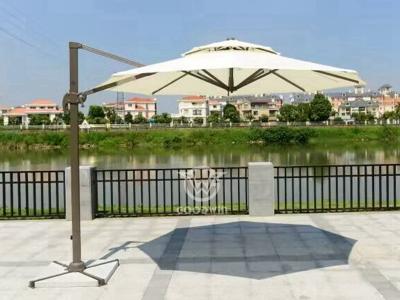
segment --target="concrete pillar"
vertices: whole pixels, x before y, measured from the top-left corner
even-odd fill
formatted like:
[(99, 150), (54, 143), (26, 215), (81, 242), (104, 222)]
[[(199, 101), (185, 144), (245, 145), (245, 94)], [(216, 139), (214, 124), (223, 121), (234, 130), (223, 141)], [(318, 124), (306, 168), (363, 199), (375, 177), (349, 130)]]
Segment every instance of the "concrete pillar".
[[(97, 187), (95, 179), (96, 174), (95, 172), (96, 168), (91, 166), (80, 166), (80, 198), (81, 220), (92, 220), (95, 215), (95, 206), (97, 194)], [(66, 220), (71, 221), (71, 168), (69, 167), (65, 169), (65, 180), (66, 202)]]
[(275, 201), (274, 192), (274, 168), (272, 162), (250, 162), (248, 163), (249, 196), (249, 216), (270, 216), (274, 215), (274, 205)]

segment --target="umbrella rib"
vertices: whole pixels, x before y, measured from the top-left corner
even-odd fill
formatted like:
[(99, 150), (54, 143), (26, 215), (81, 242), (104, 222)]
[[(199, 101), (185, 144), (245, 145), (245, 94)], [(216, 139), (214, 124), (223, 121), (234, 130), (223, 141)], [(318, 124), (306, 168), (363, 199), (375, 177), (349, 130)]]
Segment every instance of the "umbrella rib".
[(229, 87), (229, 91), (232, 92), (234, 91), (234, 70), (233, 68), (229, 68), (229, 81), (228, 83)]
[(195, 74), (189, 71), (183, 71), (183, 72), (188, 74), (189, 75), (206, 82), (210, 84), (214, 85), (223, 89), (225, 90), (228, 88), (224, 85), (220, 85), (219, 83), (212, 80), (202, 74)]
[(337, 78), (347, 81), (348, 81), (359, 84), (360, 82), (357, 80), (353, 79), (343, 76), (339, 75), (324, 71), (318, 70), (313, 70), (313, 72), (319, 73), (325, 75)]
[(169, 82), (163, 86), (156, 90), (152, 92), (152, 96), (153, 95), (158, 92), (169, 86), (178, 81), (189, 74), (185, 73), (184, 74), (180, 76)]
[(126, 78), (121, 79), (113, 82), (102, 85), (80, 93), (80, 94), (88, 96), (89, 95), (102, 91), (118, 86), (119, 86), (126, 83), (137, 80), (144, 77), (150, 76), (155, 74), (157, 73), (143, 73), (135, 76), (130, 76)]
[(273, 74), (286, 82), (294, 86), (303, 92), (307, 91), (306, 90), (292, 81), (281, 75), (277, 73), (276, 69), (274, 72), (273, 70)]
[[(275, 69), (273, 70), (271, 70), (266, 73), (264, 73), (264, 70), (259, 74), (250, 75), (249, 77), (252, 76), (252, 78), (248, 79), (250, 78), (248, 78), (243, 81), (247, 81), (241, 83), (235, 87), (235, 90), (237, 90), (260, 79), (269, 75), (278, 70)], [(259, 71), (257, 69), (257, 71), (255, 73)]]
[(252, 82), (251, 80), (264, 72), (264, 70), (262, 69), (258, 69), (246, 78), (243, 80), (236, 86), (233, 88), (236, 90), (247, 84), (248, 81)]
[[(214, 75), (208, 71), (204, 69), (201, 70), (208, 75), (210, 77), (221, 85), (224, 86), (224, 87), (227, 91), (229, 88), (224, 82), (219, 79)], [(200, 72), (200, 74), (204, 76), (204, 74), (201, 74)]]

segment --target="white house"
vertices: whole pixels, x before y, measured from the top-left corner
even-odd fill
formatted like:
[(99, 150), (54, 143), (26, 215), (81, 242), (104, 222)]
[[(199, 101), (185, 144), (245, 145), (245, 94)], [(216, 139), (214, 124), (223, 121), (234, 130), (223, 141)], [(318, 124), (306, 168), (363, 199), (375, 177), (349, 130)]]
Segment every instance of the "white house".
[(5, 106), (0, 104), (0, 117), (4, 117), (2, 116), (9, 111), (9, 108)]
[(117, 114), (122, 118), (129, 113), (134, 117), (140, 115), (147, 119), (152, 118), (157, 112), (157, 98), (147, 98), (135, 97), (130, 99), (119, 102), (105, 103), (103, 105), (104, 108), (114, 108)]
[(210, 114), (215, 113), (222, 114), (223, 109), (226, 104), (226, 102), (215, 99), (210, 99), (205, 96), (186, 96), (178, 100), (178, 114), (174, 117), (184, 117), (192, 121), (196, 118), (206, 119)]
[(4, 121), (4, 125), (8, 125), (10, 118), (18, 118), (20, 124), (24, 125), (28, 125), (31, 117), (34, 115), (47, 115), (51, 122), (59, 115), (63, 114), (63, 110), (54, 102), (52, 100), (44, 99), (35, 99), (31, 103), (23, 105), (19, 107), (12, 108), (3, 114)]

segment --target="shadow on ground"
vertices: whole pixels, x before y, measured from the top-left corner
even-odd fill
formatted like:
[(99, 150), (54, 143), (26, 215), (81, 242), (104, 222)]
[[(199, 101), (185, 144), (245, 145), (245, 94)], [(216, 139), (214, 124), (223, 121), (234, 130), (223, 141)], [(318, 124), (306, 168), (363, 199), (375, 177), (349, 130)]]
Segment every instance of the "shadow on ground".
[(299, 225), (272, 223), (250, 222), (241, 221), (228, 223), (195, 227), (188, 227), (178, 228), (167, 234), (137, 247), (152, 258), (162, 270), (176, 270), (260, 279), (296, 272), (347, 264), (351, 250), (356, 241), (352, 239), (309, 225)]

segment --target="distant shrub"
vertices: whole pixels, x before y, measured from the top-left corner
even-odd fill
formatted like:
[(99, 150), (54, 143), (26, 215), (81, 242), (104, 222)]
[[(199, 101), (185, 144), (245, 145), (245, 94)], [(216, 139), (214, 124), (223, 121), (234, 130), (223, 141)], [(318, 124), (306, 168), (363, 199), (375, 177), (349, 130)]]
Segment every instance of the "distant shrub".
[(344, 120), (340, 117), (335, 117), (333, 121), (333, 124), (340, 125), (345, 124)]
[(282, 126), (280, 127), (275, 127), (269, 128), (264, 130), (263, 141), (268, 144), (287, 144), (291, 143), (304, 144), (308, 143), (309, 139), (313, 136), (313, 130), (308, 128), (291, 128)]
[(386, 142), (397, 142), (399, 138), (399, 135), (397, 127), (387, 126), (386, 125), (382, 127), (382, 128), (379, 135), (380, 139)]
[(293, 142), (299, 144), (307, 144), (309, 140), (313, 135), (314, 137), (314, 133), (311, 129), (307, 128), (303, 128), (299, 129), (295, 129), (294, 131)]
[(178, 136), (173, 136), (175, 137), (168, 137), (164, 140), (163, 144), (165, 148), (173, 148), (179, 146), (182, 142), (182, 138)]
[(259, 128), (251, 128), (248, 135), (248, 138), (250, 142), (256, 142), (258, 141), (263, 140), (264, 130), (263, 130)]

